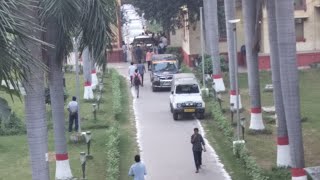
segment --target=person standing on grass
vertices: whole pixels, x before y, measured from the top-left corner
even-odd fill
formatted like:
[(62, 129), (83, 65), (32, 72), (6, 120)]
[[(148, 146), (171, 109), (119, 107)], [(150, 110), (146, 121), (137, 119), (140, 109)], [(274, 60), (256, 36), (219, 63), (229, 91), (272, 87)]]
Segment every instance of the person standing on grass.
[(75, 130), (77, 133), (78, 129), (78, 104), (76, 100), (76, 98), (74, 95), (72, 98), (72, 101), (70, 101), (67, 107), (67, 108), (69, 112), (69, 132), (72, 132), (73, 122), (75, 122)]
[(145, 180), (144, 176), (147, 175), (146, 168), (144, 164), (142, 163), (139, 155), (136, 155), (134, 159), (135, 159), (135, 162), (130, 168), (128, 175), (133, 177), (134, 180)]
[(134, 84), (137, 96), (138, 99), (139, 97), (139, 86), (140, 86), (142, 81), (141, 76), (138, 71), (138, 69), (136, 69), (134, 74), (133, 77), (133, 84)]
[(128, 69), (128, 74), (130, 78), (130, 82), (132, 88), (133, 85), (133, 76), (135, 72), (136, 68), (136, 67), (132, 61), (131, 64)]
[(149, 49), (149, 50), (146, 54), (146, 61), (148, 66), (148, 70), (150, 70), (151, 62), (153, 54), (154, 54), (153, 49)]
[(194, 158), (196, 169), (196, 173), (199, 173), (199, 169), (201, 168), (202, 162), (202, 149), (205, 153), (205, 150), (206, 152), (205, 145), (203, 138), (199, 133), (199, 129), (198, 128), (194, 128), (194, 133), (191, 137), (191, 142), (193, 146), (192, 148), (193, 152)]
[(144, 76), (145, 71), (146, 73), (145, 65), (142, 63), (140, 61), (138, 65), (137, 63), (137, 68), (139, 75), (140, 73), (141, 79), (141, 85), (143, 88)]

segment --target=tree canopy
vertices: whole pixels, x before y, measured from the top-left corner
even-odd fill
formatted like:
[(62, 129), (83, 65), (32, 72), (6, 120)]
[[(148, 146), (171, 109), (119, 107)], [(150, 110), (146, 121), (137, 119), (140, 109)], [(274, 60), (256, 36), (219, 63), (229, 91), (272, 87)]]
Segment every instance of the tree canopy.
[(202, 0), (174, 0), (176, 1), (168, 0), (131, 0), (131, 2), (134, 6), (138, 8), (144, 13), (145, 13), (145, 18), (149, 20), (154, 20), (161, 24), (165, 31), (166, 30), (172, 30), (176, 27), (182, 27), (182, 17), (183, 13), (181, 8), (185, 5), (188, 9), (188, 19), (190, 23), (192, 23), (199, 19), (199, 7), (202, 6)]

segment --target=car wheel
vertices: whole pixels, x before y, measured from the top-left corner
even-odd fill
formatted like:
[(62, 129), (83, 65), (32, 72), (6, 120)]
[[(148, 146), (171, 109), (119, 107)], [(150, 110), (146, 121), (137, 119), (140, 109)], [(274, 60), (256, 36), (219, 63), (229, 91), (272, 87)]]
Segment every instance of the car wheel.
[(197, 116), (197, 118), (201, 120), (204, 119), (204, 113), (198, 113)]
[(179, 116), (179, 114), (174, 112), (173, 114), (173, 118), (174, 120), (178, 120)]
[(152, 92), (156, 92), (157, 91), (156, 87), (152, 86)]

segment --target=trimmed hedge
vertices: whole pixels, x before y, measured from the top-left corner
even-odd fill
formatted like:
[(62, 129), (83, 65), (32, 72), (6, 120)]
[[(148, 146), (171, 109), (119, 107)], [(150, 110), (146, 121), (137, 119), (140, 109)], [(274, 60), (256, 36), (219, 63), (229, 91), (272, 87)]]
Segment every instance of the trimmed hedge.
[(112, 79), (111, 77), (112, 83), (112, 92), (113, 100), (112, 98), (113, 104), (113, 111), (115, 116), (117, 116), (122, 112), (121, 103), (121, 98), (120, 81), (120, 76), (116, 70), (112, 69), (111, 72)]
[[(266, 176), (265, 176), (263, 171), (258, 165), (247, 149), (244, 144), (237, 144), (235, 147), (235, 152), (237, 156), (236, 157), (241, 161), (243, 165), (246, 169), (247, 173), (252, 179), (253, 180), (266, 180), (270, 179)], [(234, 140), (234, 130), (221, 111), (219, 105), (217, 101), (213, 101), (215, 102), (210, 102), (212, 103), (212, 107), (211, 111), (214, 119), (217, 123), (218, 127), (219, 128), (230, 143)]]
[(106, 172), (107, 170), (106, 180), (118, 180), (120, 175), (120, 155), (119, 146), (120, 140), (119, 129), (119, 125), (116, 121), (113, 126), (107, 132), (106, 154), (107, 162), (107, 167)]

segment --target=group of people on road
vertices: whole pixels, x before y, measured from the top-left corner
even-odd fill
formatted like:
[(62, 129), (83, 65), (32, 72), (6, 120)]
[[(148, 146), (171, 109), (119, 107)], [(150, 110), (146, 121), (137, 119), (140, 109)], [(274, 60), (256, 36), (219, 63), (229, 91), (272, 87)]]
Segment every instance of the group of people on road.
[[(196, 170), (196, 173), (199, 173), (199, 169), (201, 169), (202, 161), (202, 151), (205, 152), (206, 152), (205, 143), (203, 138), (201, 134), (199, 134), (199, 130), (198, 128), (194, 128), (194, 132), (191, 137), (191, 141), (193, 154)], [(134, 180), (145, 180), (144, 176), (147, 175), (146, 167), (144, 163), (141, 162), (141, 160), (140, 155), (136, 155), (134, 159), (135, 159), (135, 163), (130, 167), (128, 175), (134, 177)]]

